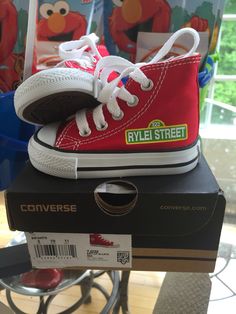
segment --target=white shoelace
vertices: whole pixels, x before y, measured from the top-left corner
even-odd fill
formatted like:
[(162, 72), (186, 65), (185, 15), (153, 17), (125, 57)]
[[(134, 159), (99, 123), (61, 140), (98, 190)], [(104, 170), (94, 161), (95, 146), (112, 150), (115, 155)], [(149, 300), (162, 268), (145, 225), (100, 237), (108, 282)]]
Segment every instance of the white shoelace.
[[(93, 118), (96, 128), (101, 131), (106, 129), (108, 126), (103, 113), (103, 106), (106, 105), (109, 112), (115, 120), (120, 120), (123, 118), (124, 114), (120, 108), (117, 101), (117, 97), (125, 101), (128, 106), (135, 106), (138, 104), (139, 100), (137, 96), (133, 95), (126, 89), (125, 84), (120, 87), (118, 86), (122, 79), (129, 76), (136, 82), (140, 84), (141, 88), (145, 91), (153, 89), (153, 83), (143, 72), (140, 68), (145, 65), (157, 63), (165, 57), (171, 49), (177, 38), (184, 34), (189, 33), (193, 38), (193, 47), (185, 54), (174, 58), (168, 59), (162, 62), (185, 58), (194, 55), (200, 40), (199, 35), (193, 28), (183, 28), (173, 34), (149, 63), (138, 63), (134, 64), (123, 58), (115, 56), (110, 56), (100, 59), (96, 66), (94, 83), (95, 95), (101, 104), (94, 109), (92, 113)], [(75, 116), (76, 123), (79, 130), (80, 135), (85, 137), (91, 135), (91, 130), (88, 123), (86, 113), (86, 109), (82, 109), (77, 112)], [(110, 82), (108, 82), (109, 75), (114, 71), (115, 71), (121, 74), (119, 76)], [(102, 86), (100, 91), (98, 88)]]
[[(59, 45), (59, 55), (62, 60), (61, 62), (56, 65), (56, 67), (62, 67), (66, 66), (65, 63), (67, 61), (71, 61), (77, 63), (83, 67), (89, 68), (93, 68), (93, 67), (97, 60), (96, 60), (95, 56), (97, 56), (100, 60), (102, 57), (99, 52), (96, 45), (99, 40), (99, 39), (93, 32), (92, 34), (84, 36), (83, 36), (78, 40), (71, 41), (65, 42)], [(88, 50), (89, 48), (89, 51), (85, 51)]]

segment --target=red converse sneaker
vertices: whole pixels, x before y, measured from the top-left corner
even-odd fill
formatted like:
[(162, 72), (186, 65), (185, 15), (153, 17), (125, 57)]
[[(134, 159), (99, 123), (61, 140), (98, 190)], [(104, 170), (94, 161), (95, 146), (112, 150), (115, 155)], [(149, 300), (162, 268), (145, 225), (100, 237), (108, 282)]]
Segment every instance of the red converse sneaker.
[(56, 67), (39, 72), (25, 80), (16, 90), (14, 100), (15, 108), (16, 112), (20, 119), (35, 124), (44, 124), (66, 118), (74, 113), (85, 105), (88, 107), (94, 107), (99, 104), (93, 96), (93, 76), (96, 65), (99, 59), (109, 54), (105, 46), (101, 45), (95, 46), (99, 38), (94, 34), (87, 35), (80, 38), (82, 39), (63, 43), (59, 47), (59, 53), (63, 61), (59, 63)]
[[(116, 57), (106, 57), (99, 61), (96, 68), (95, 78), (99, 73), (105, 87), (99, 92), (98, 99), (103, 103), (92, 110), (87, 111), (84, 109), (77, 112), (75, 116), (62, 124), (56, 123), (45, 126), (32, 137), (29, 143), (29, 156), (32, 163), (37, 169), (48, 174), (65, 178), (86, 178), (155, 175), (177, 174), (189, 171), (197, 165), (200, 151), (198, 138), (199, 126), (199, 103), (198, 70), (200, 55), (195, 52), (199, 42), (199, 34), (191, 28), (185, 28), (176, 32), (164, 45), (151, 62), (143, 64), (135, 64), (131, 67), (129, 62), (122, 59), (122, 66), (127, 62), (127, 68), (123, 70), (119, 77), (108, 83), (107, 81)], [(167, 55), (177, 38), (184, 33), (189, 33), (194, 39), (193, 47), (186, 54), (161, 61)], [(128, 77), (127, 82), (119, 88), (119, 82)], [(118, 57), (118, 65), (122, 58)], [(117, 70), (119, 66), (114, 66)]]
[(101, 234), (90, 234), (90, 245), (93, 246), (107, 247), (111, 247), (115, 248), (119, 247), (119, 244), (114, 244), (114, 242), (112, 241), (107, 240), (104, 238), (103, 238)]

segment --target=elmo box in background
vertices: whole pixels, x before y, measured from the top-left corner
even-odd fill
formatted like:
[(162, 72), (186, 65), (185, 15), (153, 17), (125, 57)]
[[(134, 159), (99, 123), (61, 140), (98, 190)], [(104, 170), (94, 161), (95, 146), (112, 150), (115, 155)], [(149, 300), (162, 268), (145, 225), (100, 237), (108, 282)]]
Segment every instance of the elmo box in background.
[[(132, 269), (137, 270), (208, 272), (214, 270), (225, 207), (225, 199), (221, 190), (207, 164), (203, 156), (200, 162), (194, 170), (185, 174), (170, 176), (136, 177), (119, 179), (67, 180), (46, 175), (37, 171), (29, 164), (5, 193), (8, 221), (11, 229), (32, 232), (45, 232), (65, 234), (101, 234), (105, 236), (111, 234), (116, 236), (115, 240), (124, 235), (131, 235), (132, 250)], [(107, 268), (106, 262), (99, 268)]]
[(28, 17), (29, 0), (5, 0), (0, 2), (0, 93), (5, 93), (16, 89), (21, 82), (23, 74), (24, 63), (25, 59), (25, 45), (27, 29)]
[[(201, 38), (201, 53), (203, 56), (209, 53), (214, 53), (216, 46), (223, 13), (224, 0), (200, 0), (194, 1), (170, 0), (128, 0), (124, 1), (118, 0), (104, 1), (104, 36), (106, 45), (111, 54), (118, 54), (134, 62), (147, 62), (156, 54), (164, 43), (162, 39), (165, 34), (174, 32), (181, 28), (187, 27), (191, 27), (200, 32)], [(182, 52), (186, 47), (186, 42), (179, 42), (174, 48), (173, 55)], [(192, 44), (190, 38), (190, 42), (187, 46)]]
[[(59, 56), (58, 47), (61, 43), (67, 41), (78, 40), (83, 36), (95, 32), (101, 37), (103, 30), (103, 25), (102, 21), (103, 15), (103, 0), (65, 0), (61, 1), (55, 0), (38, 0), (31, 5), (30, 10), (31, 15), (36, 18), (30, 20), (29, 24), (31, 28), (32, 36), (28, 36), (27, 45), (28, 51), (32, 51), (34, 47), (34, 55), (32, 67), (33, 72), (45, 69), (54, 66), (61, 61)], [(27, 69), (31, 67), (30, 62), (28, 60)], [(29, 76), (30, 72), (25, 75)]]

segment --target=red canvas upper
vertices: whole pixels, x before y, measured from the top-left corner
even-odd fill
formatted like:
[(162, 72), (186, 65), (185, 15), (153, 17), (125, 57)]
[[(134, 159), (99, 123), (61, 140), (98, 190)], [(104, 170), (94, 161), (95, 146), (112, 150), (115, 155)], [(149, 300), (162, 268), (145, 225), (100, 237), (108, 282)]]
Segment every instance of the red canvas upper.
[(136, 83), (131, 77), (126, 84), (126, 88), (131, 94), (136, 95), (139, 99), (139, 103), (134, 107), (129, 107), (126, 102), (118, 98), (117, 101), (121, 109), (124, 113), (122, 120), (114, 120), (104, 104), (103, 108), (103, 112), (108, 125), (108, 129), (102, 131), (98, 131), (95, 126), (92, 116), (92, 111), (87, 114), (89, 126), (91, 130), (91, 135), (84, 137), (80, 136), (78, 128), (75, 119), (70, 120), (59, 128), (55, 145), (58, 149), (78, 151), (82, 152), (91, 151), (109, 152), (110, 151), (129, 152), (177, 150), (191, 146), (198, 139), (199, 125), (199, 101), (198, 70), (200, 59), (200, 55), (189, 57), (146, 65), (141, 68), (144, 74), (153, 81), (154, 85), (152, 90), (148, 91), (143, 91), (138, 83)]

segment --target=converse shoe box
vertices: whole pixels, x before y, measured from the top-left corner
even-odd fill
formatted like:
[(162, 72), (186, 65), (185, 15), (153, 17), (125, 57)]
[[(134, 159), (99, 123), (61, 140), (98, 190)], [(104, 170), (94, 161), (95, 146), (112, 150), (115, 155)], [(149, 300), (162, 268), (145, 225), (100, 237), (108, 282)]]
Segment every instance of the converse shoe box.
[(41, 173), (32, 167), (30, 162), (5, 193), (6, 205), (10, 229), (31, 232), (84, 233), (117, 234), (131, 235), (132, 243), (132, 269), (137, 270), (208, 272), (214, 270), (225, 207), (225, 198), (203, 155), (198, 165), (194, 170), (185, 174), (171, 176), (133, 177), (117, 179), (68, 180), (54, 177)]

